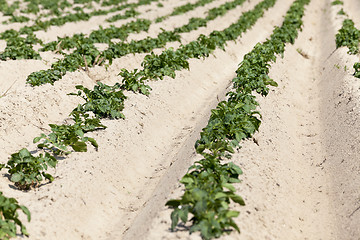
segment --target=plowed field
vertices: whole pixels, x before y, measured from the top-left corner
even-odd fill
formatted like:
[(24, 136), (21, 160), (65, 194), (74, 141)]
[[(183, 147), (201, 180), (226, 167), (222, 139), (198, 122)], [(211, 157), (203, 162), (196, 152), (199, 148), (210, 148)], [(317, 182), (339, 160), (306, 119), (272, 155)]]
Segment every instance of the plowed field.
[[(360, 2), (356, 0), (344, 0), (344, 5), (332, 5), (330, 0), (312, 0), (305, 7), (302, 29), (293, 44), (286, 44), (284, 54), (271, 63), (269, 75), (279, 86), (271, 87), (267, 98), (255, 93), (262, 122), (259, 129), (252, 137), (242, 141), (230, 160), (243, 170), (239, 183), (234, 184), (236, 191), (245, 200), (246, 206), (231, 203), (230, 208), (241, 213), (234, 219), (241, 231), (222, 235), (221, 239), (329, 239), (360, 240), (360, 79), (354, 77), (353, 64), (359, 61), (359, 55), (349, 55), (346, 47), (336, 48), (335, 37), (345, 18), (351, 18), (360, 29)], [(108, 128), (86, 133), (98, 142), (98, 150), (88, 144), (86, 152), (73, 152), (65, 156), (57, 156), (58, 165), (47, 170), (55, 179), (51, 182), (44, 180), (37, 186), (25, 191), (17, 189), (6, 168), (1, 171), (0, 190), (8, 197), (13, 197), (30, 210), (32, 219), (28, 222), (23, 214), (19, 213), (31, 239), (202, 239), (198, 231), (189, 235), (190, 223), (178, 226), (175, 231), (171, 231), (171, 210), (164, 204), (171, 199), (180, 197), (185, 188), (179, 181), (193, 163), (202, 157), (195, 153), (194, 145), (202, 129), (207, 125), (211, 112), (219, 102), (227, 99), (226, 93), (232, 89), (236, 70), (246, 54), (258, 43), (264, 42), (272, 33), (275, 26), (280, 26), (293, 1), (278, 0), (250, 28), (234, 41), (228, 41), (223, 49), (215, 49), (207, 58), (189, 58), (189, 69), (177, 70), (174, 78), (167, 76), (158, 81), (151, 80), (146, 82), (152, 89), (148, 96), (125, 89), (124, 118), (100, 120)], [(111, 63), (105, 58), (101, 64), (88, 63), (68, 72), (52, 84), (47, 83), (39, 86), (31, 86), (27, 81), (29, 74), (42, 70), (51, 69), (51, 65), (71, 52), (73, 48), (62, 50), (60, 38), (82, 33), (86, 36), (98, 28), (120, 27), (137, 19), (151, 20), (148, 31), (130, 32), (126, 39), (113, 38), (112, 43), (137, 41), (148, 37), (155, 38), (164, 30), (171, 31), (184, 25), (192, 18), (205, 18), (210, 10), (231, 0), (218, 0), (210, 1), (178, 15), (169, 15), (178, 7), (196, 0), (159, 0), (134, 7), (137, 15), (111, 22), (105, 21), (112, 16), (125, 13), (126, 9), (92, 17), (87, 20), (74, 21), (33, 32), (44, 43), (58, 40), (57, 51), (42, 51), (39, 43), (33, 45), (33, 49), (39, 52), (41, 59), (4, 59), (0, 61), (0, 163), (6, 164), (12, 154), (25, 147), (32, 153), (42, 152), (33, 141), (34, 137), (50, 133), (49, 124), (67, 124), (71, 121), (69, 115), (76, 106), (85, 102), (81, 98), (68, 94), (78, 92), (75, 86), (82, 85), (90, 89), (99, 81), (110, 86), (122, 81), (121, 69), (141, 69), (143, 60), (151, 51), (145, 51), (114, 58)], [(216, 30), (221, 31), (237, 21), (244, 12), (254, 9), (261, 0), (249, 0), (208, 21), (205, 26), (186, 32), (180, 32), (180, 41), (167, 42), (164, 47), (151, 50), (157, 55), (170, 48), (176, 49)], [(36, 16), (47, 11), (43, 9), (37, 14), (21, 13), (18, 8), (13, 15), (29, 16), (30, 22), (0, 24), (0, 33), (10, 29), (18, 30), (35, 22)], [(102, 6), (101, 2), (92, 2), (93, 8), (86, 8), (84, 3), (75, 4), (71, 4), (63, 11), (75, 12), (74, 5), (86, 12), (122, 5)], [(107, 49), (110, 43), (98, 42), (93, 45), (100, 51)], [(5, 51), (7, 43), (4, 39), (0, 41), (0, 53)], [(0, 22), (11, 19), (2, 12)], [(44, 20), (54, 17), (44, 15), (39, 19)], [(159, 17), (168, 16), (160, 22), (154, 21)], [(19, 9), (26, 8), (26, 2), (22, 2)], [(338, 15), (340, 8), (348, 15)], [(130, 0), (126, 3), (138, 3)]]

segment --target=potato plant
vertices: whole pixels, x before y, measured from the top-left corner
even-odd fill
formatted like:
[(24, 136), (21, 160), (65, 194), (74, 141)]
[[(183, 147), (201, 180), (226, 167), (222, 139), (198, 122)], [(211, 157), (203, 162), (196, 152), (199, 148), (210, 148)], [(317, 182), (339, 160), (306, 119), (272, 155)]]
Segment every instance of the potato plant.
[[(342, 28), (341, 27), (336, 35), (336, 48), (338, 48), (344, 46), (348, 48), (348, 54), (354, 55), (359, 53), (360, 41), (360, 30), (356, 28), (354, 22), (350, 19), (348, 18), (343, 21)], [(356, 62), (353, 66), (355, 72), (354, 72), (353, 76), (357, 78), (360, 78), (360, 63)], [(343, 15), (346, 15), (345, 11)]]
[(73, 95), (81, 97), (85, 100), (85, 104), (79, 104), (72, 112), (79, 112), (83, 113), (92, 112), (96, 117), (101, 118), (113, 118), (111, 119), (126, 118), (122, 112), (124, 106), (124, 102), (126, 97), (120, 89), (118, 83), (113, 86), (109, 86), (98, 81), (97, 85), (95, 85), (93, 90), (86, 88), (81, 85), (75, 86), (79, 91), (76, 93), (71, 93), (68, 95)]
[(49, 167), (55, 168), (57, 163), (57, 159), (53, 156), (48, 153), (42, 154), (38, 156), (33, 156), (28, 149), (24, 148), (19, 151), (19, 152), (12, 154), (10, 159), (6, 165), (0, 166), (9, 169), (8, 172), (11, 176), (10, 180), (14, 183), (17, 188), (24, 190), (28, 190), (34, 187), (38, 187), (41, 181), (45, 178), (51, 182), (54, 180), (53, 176), (45, 172)]
[(48, 167), (55, 168), (57, 164), (57, 156), (70, 154), (71, 152), (68, 147), (77, 152), (86, 152), (88, 142), (96, 148), (98, 148), (98, 145), (95, 139), (85, 136), (85, 133), (106, 128), (100, 121), (100, 118), (92, 117), (87, 113), (75, 111), (71, 113), (73, 124), (65, 125), (48, 124), (51, 128), (52, 132), (48, 135), (42, 134), (38, 137), (34, 138), (33, 142), (38, 144), (39, 149), (44, 149), (46, 152), (35, 156), (27, 149), (21, 149), (19, 152), (12, 154), (7, 163), (0, 165), (0, 169), (7, 168), (10, 175), (10, 180), (14, 182), (15, 186), (22, 190), (28, 190), (34, 187), (38, 187), (45, 178), (51, 182), (55, 179), (53, 176), (46, 172)]
[(17, 227), (20, 227), (20, 234), (27, 236), (29, 236), (28, 232), (27, 232), (26, 228), (20, 220), (18, 210), (20, 210), (27, 216), (27, 221), (31, 221), (31, 215), (29, 210), (23, 205), (19, 205), (17, 200), (13, 198), (8, 198), (3, 195), (3, 192), (0, 191), (0, 239), (7, 240), (13, 237), (17, 237)]
[(355, 76), (353, 77), (360, 78), (360, 62), (355, 62), (357, 63), (354, 63), (353, 67), (355, 71), (353, 75)]
[(336, 47), (338, 48), (344, 46), (348, 47), (349, 51), (347, 52), (350, 54), (356, 54), (359, 52), (360, 36), (360, 30), (359, 30), (354, 26), (354, 22), (350, 19), (344, 19), (342, 27), (336, 35)]
[(71, 37), (58, 38), (58, 40), (54, 41), (44, 44), (43, 48), (39, 51), (55, 51), (62, 52), (62, 50), (68, 50), (74, 48), (79, 45), (85, 44), (102, 43), (106, 43), (110, 44), (112, 39), (126, 40), (130, 33), (138, 33), (142, 31), (148, 31), (151, 24), (151, 21), (143, 19), (139, 19), (130, 22), (119, 27), (111, 26), (107, 28), (103, 28), (101, 27), (97, 30), (91, 32), (87, 38), (84, 34), (76, 34)]
[(87, 152), (87, 142), (97, 149), (98, 147), (96, 140), (90, 137), (86, 137), (85, 133), (93, 131), (100, 129), (105, 129), (107, 126), (102, 125), (99, 119), (95, 117), (93, 118), (89, 117), (89, 114), (77, 111), (73, 111), (71, 114), (73, 118), (74, 124), (64, 124), (60, 125), (52, 124), (48, 124), (51, 128), (51, 133), (47, 135), (42, 133), (39, 137), (34, 138), (33, 142), (38, 144), (38, 148), (47, 150), (51, 152), (56, 155), (66, 155), (72, 152), (67, 148), (70, 147), (76, 152)]

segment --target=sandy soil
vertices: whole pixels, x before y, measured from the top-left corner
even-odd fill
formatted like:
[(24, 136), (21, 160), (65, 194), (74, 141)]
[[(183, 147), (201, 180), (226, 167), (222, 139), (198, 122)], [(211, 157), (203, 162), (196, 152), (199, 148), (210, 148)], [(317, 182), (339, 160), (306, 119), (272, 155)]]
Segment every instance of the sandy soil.
[[(241, 229), (241, 234), (233, 232), (221, 239), (360, 239), (360, 143), (360, 81), (352, 76), (352, 65), (360, 57), (347, 55), (345, 47), (335, 51), (335, 35), (344, 18), (336, 14), (342, 7), (330, 5), (331, 0), (313, 0), (306, 8), (303, 29), (294, 45), (288, 45), (283, 58), (272, 64), (270, 76), (280, 85), (265, 98), (258, 97), (263, 120), (260, 131), (233, 156), (233, 161), (243, 169), (242, 183), (236, 185), (238, 192), (246, 200), (246, 207), (232, 206), (242, 213), (236, 220)], [(178, 181), (185, 173), (190, 164), (197, 159), (193, 146), (201, 130), (206, 124), (212, 108), (225, 97), (225, 92), (229, 89), (237, 67), (244, 55), (258, 42), (265, 41), (275, 26), (279, 26), (292, 1), (279, 0), (252, 28), (235, 42), (229, 43), (224, 51), (218, 50), (211, 56), (203, 60), (190, 60), (190, 71), (179, 71), (175, 79), (166, 78), (162, 81), (150, 82), (152, 92), (149, 97), (128, 92), (124, 112), (126, 120), (104, 120), (107, 130), (90, 133), (100, 145), (98, 152), (91, 148), (85, 153), (73, 153), (59, 162), (58, 167), (52, 172), (56, 177), (54, 182), (27, 192), (16, 190), (3, 171), (0, 180), (0, 188), (6, 196), (15, 197), (32, 212), (32, 221), (26, 225), (32, 239), (201, 239), (198, 234), (191, 234), (181, 229), (175, 232), (170, 231), (170, 210), (164, 206), (166, 201), (181, 194), (182, 188)], [(60, 124), (66, 122), (69, 113), (82, 100), (66, 94), (75, 91), (75, 85), (93, 86), (99, 80), (110, 85), (120, 80), (118, 74), (121, 68), (138, 68), (145, 54), (129, 55), (115, 61), (108, 69), (97, 67), (86, 73), (82, 71), (70, 73), (52, 86), (48, 84), (34, 88), (27, 85), (25, 79), (31, 72), (49, 68), (58, 56), (51, 53), (42, 53), (43, 60), (24, 60), (0, 62), (0, 94), (7, 92), (0, 100), (0, 163), (5, 163), (11, 154), (24, 147), (35, 150), (32, 139), (43, 132), (48, 132), (50, 123)], [(245, 11), (252, 9), (261, 0), (249, 1), (209, 23), (207, 27), (181, 35), (183, 44), (196, 39), (199, 34), (207, 34), (214, 30), (222, 30), (233, 22)], [(228, 0), (218, 0), (180, 16), (171, 17), (159, 24), (152, 24), (148, 32), (130, 35), (128, 39), (140, 39), (157, 34), (161, 28), (170, 30), (187, 22), (189, 18), (203, 16), (210, 9)], [(105, 20), (109, 15), (94, 18), (87, 22), (80, 22), (52, 28), (36, 35), (46, 41), (80, 32), (88, 33), (100, 25), (108, 26)], [(169, 13), (176, 7), (189, 1), (166, 0), (162, 9), (153, 4), (138, 9), (141, 13), (140, 18), (154, 19)], [(360, 2), (349, 0), (342, 6), (360, 29)], [(117, 21), (114, 25), (119, 26), (133, 19)], [(1, 31), (21, 25), (0, 26)], [(178, 47), (172, 43), (166, 47)], [(0, 41), (1, 50), (5, 47)]]

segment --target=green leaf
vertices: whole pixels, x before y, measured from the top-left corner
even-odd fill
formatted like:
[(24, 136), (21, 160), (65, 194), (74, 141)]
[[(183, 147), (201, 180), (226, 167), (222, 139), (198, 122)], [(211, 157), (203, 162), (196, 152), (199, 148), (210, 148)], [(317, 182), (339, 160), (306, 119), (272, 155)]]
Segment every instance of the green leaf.
[(74, 151), (79, 152), (87, 152), (87, 146), (85, 142), (83, 142), (79, 141), (75, 143), (70, 146), (72, 147)]
[(235, 217), (236, 217), (240, 214), (239, 213), (238, 211), (233, 211), (229, 210), (226, 214), (226, 217), (230, 218)]
[(18, 182), (22, 180), (23, 178), (23, 176), (18, 173), (14, 173), (13, 175), (12, 173), (11, 180), (13, 182)]
[(231, 153), (235, 153), (234, 149), (229, 145), (227, 145), (226, 148), (227, 151)]
[(243, 173), (243, 172), (240, 167), (235, 164), (232, 162), (229, 163), (230, 168), (234, 171), (239, 175), (242, 175)]
[(188, 218), (188, 208), (182, 208), (184, 209), (180, 209), (179, 212), (179, 216), (182, 222), (185, 223), (187, 222)]
[(95, 148), (98, 148), (98, 145), (95, 139), (89, 137), (88, 140)]
[(55, 181), (54, 180), (54, 177), (52, 175), (45, 173), (42, 175), (51, 182)]
[(227, 183), (223, 183), (222, 186), (223, 187), (224, 187), (228, 189), (232, 192), (235, 192), (236, 191), (235, 187), (231, 184)]
[(27, 221), (30, 222), (31, 220), (31, 214), (27, 207), (23, 206), (20, 206), (20, 207), (24, 213), (25, 213), (27, 217)]
[(178, 223), (179, 219), (179, 214), (178, 210), (179, 212), (178, 207), (176, 210), (175, 208), (171, 214), (171, 218), (172, 222), (171, 225), (171, 229), (173, 232), (176, 227)]
[(219, 192), (217, 193), (216, 193), (214, 198), (215, 200), (220, 198), (227, 197), (227, 196), (228, 195), (223, 192)]
[(75, 134), (78, 136), (83, 137), (84, 135), (84, 131), (83, 133), (82, 129), (77, 129), (76, 131), (75, 129)]
[(194, 183), (194, 182), (193, 178), (186, 176), (185, 176), (179, 181), (184, 184), (189, 184)]
[(31, 153), (25, 148), (24, 148), (19, 151), (19, 155), (22, 159), (23, 158), (31, 156)]
[(229, 225), (232, 226), (239, 234), (240, 232), (240, 230), (236, 223), (231, 219), (230, 218)]
[(230, 195), (230, 198), (235, 202), (243, 206), (245, 205), (245, 203), (242, 197), (238, 195), (232, 194), (234, 195)]
[(177, 208), (181, 203), (181, 202), (180, 200), (176, 200), (175, 199), (167, 201), (165, 205), (173, 208)]
[(36, 137), (33, 139), (33, 143), (35, 143), (39, 142), (42, 138), (43, 137)]
[(198, 153), (202, 153), (205, 149), (205, 145), (203, 144), (199, 144), (196, 148), (196, 152)]

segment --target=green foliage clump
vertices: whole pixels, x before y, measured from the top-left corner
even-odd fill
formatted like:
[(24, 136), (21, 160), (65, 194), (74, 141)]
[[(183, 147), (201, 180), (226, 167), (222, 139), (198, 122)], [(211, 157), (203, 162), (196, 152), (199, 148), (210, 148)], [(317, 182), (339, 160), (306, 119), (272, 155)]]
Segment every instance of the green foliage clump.
[(354, 74), (355, 77), (360, 78), (360, 63), (358, 62), (354, 64), (353, 67), (355, 71)]
[(74, 110), (71, 114), (73, 118), (74, 124), (61, 124), (63, 125), (49, 124), (51, 129), (51, 133), (47, 135), (42, 134), (38, 137), (34, 138), (33, 142), (38, 144), (38, 148), (47, 150), (57, 155), (71, 154), (70, 153), (68, 146), (72, 148), (76, 152), (87, 152), (87, 141), (97, 149), (98, 145), (94, 138), (84, 136), (85, 133), (97, 130), (106, 128), (106, 126), (102, 125), (99, 118), (90, 118), (89, 114)]
[(340, 9), (337, 14), (340, 15), (347, 15), (343, 9), (342, 7), (341, 11)]
[(6, 48), (5, 48), (4, 52), (0, 53), (0, 59), (4, 61), (8, 59), (16, 60), (19, 59), (41, 59), (40, 54), (34, 50), (32, 45), (38, 43), (42, 43), (42, 41), (36, 37), (33, 33), (28, 34), (26, 38), (22, 37), (20, 37), (20, 34), (16, 31), (12, 29), (11, 30), (7, 30), (4, 32), (0, 34), (0, 39), (6, 40), (7, 44)]
[(177, 7), (176, 7), (170, 15), (171, 16), (180, 15), (192, 10), (196, 8), (196, 7), (203, 6), (214, 1), (215, 0), (198, 0), (197, 2), (193, 3), (188, 3), (184, 5)]
[(29, 210), (25, 206), (19, 205), (17, 200), (13, 198), (8, 198), (3, 195), (3, 192), (0, 191), (0, 239), (5, 240), (9, 240), (9, 239), (17, 236), (17, 226), (21, 227), (20, 228), (20, 233), (26, 236), (30, 236), (27, 231), (26, 228), (20, 220), (18, 210), (20, 210), (27, 216), (27, 221), (31, 221), (31, 215)]
[(200, 6), (203, 6), (214, 1), (215, 0), (198, 0), (197, 2), (193, 3), (187, 3), (178, 7), (175, 8), (170, 14), (160, 17), (159, 17), (154, 21), (157, 23), (161, 22), (168, 18), (168, 17), (173, 16), (180, 15), (190, 11)]
[(52, 124), (48, 124), (51, 128), (51, 133), (47, 135), (42, 133), (39, 137), (34, 138), (33, 142), (38, 144), (38, 148), (45, 150), (45, 153), (35, 156), (27, 149), (21, 149), (19, 152), (12, 154), (7, 164), (0, 165), (0, 170), (3, 168), (7, 168), (11, 178), (10, 179), (19, 189), (28, 190), (33, 187), (37, 187), (45, 178), (51, 182), (55, 179), (51, 174), (47, 173), (48, 167), (55, 168), (58, 162), (55, 157), (59, 155), (69, 154), (71, 151), (67, 148), (70, 147), (77, 152), (87, 152), (87, 142), (91, 143), (95, 148), (99, 148), (97, 142), (92, 138), (85, 136), (85, 133), (106, 128), (106, 126), (102, 125), (99, 118), (94, 117), (90, 117), (88, 113), (73, 111), (71, 115), (74, 123), (68, 125), (64, 124), (60, 125)]
[(84, 112), (82, 113), (90, 112), (94, 113), (96, 117), (101, 118), (111, 118), (116, 119), (121, 118), (125, 118), (122, 112), (124, 106), (124, 102), (126, 97), (120, 89), (119, 84), (115, 84), (114, 86), (109, 86), (98, 81), (96, 86), (95, 84), (93, 91), (81, 85), (75, 86), (79, 91), (76, 93), (71, 93), (68, 95), (73, 95), (81, 97), (85, 100), (85, 104), (80, 104), (73, 110), (76, 112)]
[(355, 27), (354, 22), (350, 19), (345, 19), (343, 22), (342, 27), (338, 32), (336, 35), (336, 48), (338, 48), (344, 46), (348, 47), (349, 51), (347, 52), (350, 54), (355, 54), (359, 52), (360, 36), (360, 30), (359, 30)]
[(26, 148), (22, 148), (19, 152), (12, 154), (10, 159), (4, 167), (9, 169), (8, 172), (11, 176), (11, 180), (19, 189), (26, 190), (30, 189), (32, 187), (37, 187), (43, 178), (48, 179), (51, 183), (54, 179), (53, 176), (45, 172), (49, 166), (53, 168), (57, 165), (57, 160), (52, 156), (48, 153), (38, 155), (40, 156), (35, 156), (29, 152)]
[(335, 1), (331, 2), (331, 5), (343, 5), (343, 1), (339, 0), (333, 0)]
[(136, 11), (132, 8), (130, 10), (126, 10), (124, 14), (117, 14), (110, 18), (105, 21), (110, 22), (115, 22), (122, 19), (126, 19), (131, 17), (135, 17), (140, 14), (140, 13)]

